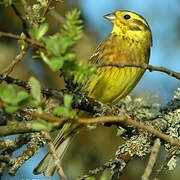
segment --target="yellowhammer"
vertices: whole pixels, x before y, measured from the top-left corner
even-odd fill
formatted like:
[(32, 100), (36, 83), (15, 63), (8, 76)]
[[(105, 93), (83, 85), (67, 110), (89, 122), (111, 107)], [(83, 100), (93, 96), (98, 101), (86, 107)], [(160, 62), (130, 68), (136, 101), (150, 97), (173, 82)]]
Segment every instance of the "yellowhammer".
[[(93, 64), (100, 64), (103, 62), (139, 63), (143, 63), (148, 64), (150, 55), (150, 47), (152, 44), (152, 37), (150, 29), (145, 19), (141, 16), (135, 13), (128, 11), (116, 11), (116, 12), (103, 16), (107, 19), (113, 24), (113, 29), (111, 33), (102, 41), (96, 49), (93, 55), (91, 56), (90, 61)], [(97, 74), (93, 80), (86, 85), (88, 92), (88, 96), (92, 98), (100, 101), (104, 103), (109, 103), (114, 104), (127, 95), (136, 85), (141, 78), (145, 71), (144, 69), (136, 67), (126, 67), (120, 68), (113, 66), (108, 66), (99, 68)], [(70, 135), (73, 129), (71, 124), (65, 124), (56, 138), (54, 142), (58, 156), (61, 158), (64, 151), (69, 143), (71, 137)], [(47, 177), (52, 177), (56, 169), (54, 161), (49, 153), (45, 157), (40, 163), (34, 171), (35, 174), (43, 173)]]

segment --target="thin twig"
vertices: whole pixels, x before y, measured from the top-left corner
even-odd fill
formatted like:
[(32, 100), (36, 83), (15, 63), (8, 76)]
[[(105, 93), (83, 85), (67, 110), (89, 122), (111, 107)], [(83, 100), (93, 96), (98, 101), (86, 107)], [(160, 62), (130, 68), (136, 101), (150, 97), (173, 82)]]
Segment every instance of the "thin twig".
[(75, 178), (75, 180), (83, 180), (91, 176), (94, 176), (98, 174), (106, 169), (108, 169), (112, 167), (114, 165), (118, 164), (119, 166), (123, 166), (124, 168), (124, 162), (121, 161), (117, 159), (113, 160), (110, 160), (103, 165), (99, 167), (92, 170), (88, 170), (90, 171), (86, 174), (79, 177)]
[[(172, 145), (174, 145), (180, 147), (180, 141), (177, 140), (172, 138), (165, 134), (149, 126), (138, 122), (134, 120), (128, 119), (125, 115), (121, 115), (121, 117), (119, 116), (107, 116), (92, 118), (80, 118), (76, 120), (70, 120), (65, 123), (83, 124), (87, 125), (98, 124), (113, 122), (119, 122), (130, 125), (148, 132), (168, 142)], [(55, 116), (44, 114), (40, 114), (28, 112), (22, 112), (34, 118), (40, 118), (49, 121), (56, 122), (59, 124), (65, 121), (61, 118)]]
[(27, 37), (30, 38), (29, 34), (28, 34), (26, 22), (22, 15), (20, 13), (14, 4), (11, 5), (11, 6), (15, 13), (19, 18), (21, 20), (24, 32)]
[(14, 78), (10, 76), (6, 76), (0, 75), (0, 82), (2, 80), (8, 83), (9, 84), (13, 84), (23, 88), (27, 91), (30, 91), (30, 87), (29, 84), (24, 81), (23, 81), (19, 79)]
[[(68, 123), (85, 124), (87, 125), (98, 124), (106, 123), (111, 122), (119, 122), (134, 126), (134, 127), (139, 128), (152, 134), (168, 142), (172, 145), (174, 145), (180, 147), (180, 141), (177, 140), (172, 138), (165, 134), (147, 125), (143, 124), (140, 123), (134, 120), (128, 119), (125, 115), (121, 115), (121, 117), (119, 116), (108, 116), (92, 118), (80, 118), (76, 120), (71, 120), (66, 122)], [(38, 118), (43, 119), (49, 121), (60, 123), (64, 122), (63, 119), (55, 116), (44, 114), (39, 114), (31, 112), (28, 112), (22, 111), (23, 114), (30, 116), (34, 118)], [(1, 102), (1, 107), (5, 106), (2, 103)], [(24, 126), (27, 128), (25, 124)], [(29, 131), (29, 128), (28, 129)]]
[[(134, 126), (135, 127), (139, 129), (141, 129), (158, 137), (168, 142), (172, 145), (174, 145), (180, 147), (180, 141), (177, 140), (172, 138), (165, 134), (149, 126), (138, 122), (134, 120), (128, 119), (125, 115), (121, 115), (121, 117), (119, 116), (108, 116), (92, 118), (80, 118), (76, 120), (71, 120), (67, 121), (67, 123), (84, 124), (86, 125), (99, 124), (113, 122), (119, 122)], [(45, 120), (59, 123), (59, 124), (63, 122), (63, 119), (58, 117), (52, 116), (50, 116), (46, 114), (39, 114), (26, 112), (25, 114), (31, 116), (31, 117), (40, 118)]]
[(18, 64), (22, 59), (25, 55), (27, 51), (29, 46), (28, 45), (27, 43), (22, 49), (20, 53), (13, 59), (11, 63), (5, 70), (0, 73), (4, 75), (2, 76), (6, 76), (10, 74), (13, 70), (16, 64)]
[(178, 73), (169, 69), (165, 68), (161, 66), (159, 67), (145, 64), (141, 63), (124, 63), (114, 62), (110, 62), (108, 63), (102, 63), (97, 65), (98, 68), (108, 66), (123, 67), (138, 67), (142, 68), (147, 69), (151, 72), (155, 71), (159, 71), (167, 74), (170, 76), (175, 77), (175, 78), (180, 80), (180, 73)]
[(62, 123), (63, 122), (65, 121), (61, 118), (54, 116), (46, 114), (40, 114), (32, 112), (21, 111), (21, 113), (24, 113), (22, 114), (27, 115), (34, 118), (39, 118), (44, 120), (53, 122), (57, 122), (57, 125)]
[[(10, 76), (6, 76), (0, 75), (0, 81), (2, 80), (8, 83), (9, 84), (13, 84), (23, 88), (27, 91), (29, 92), (31, 88), (29, 84), (24, 81), (23, 81), (19, 79), (14, 78)], [(61, 91), (52, 89), (53, 90), (49, 89), (42, 89), (41, 92), (43, 95), (44, 97), (45, 95), (48, 99), (48, 97), (52, 97), (56, 96), (56, 99), (58, 95), (59, 98), (57, 99), (60, 99), (60, 96), (63, 100), (63, 95)]]
[(42, 13), (41, 17), (44, 17), (48, 10), (48, 9), (50, 6), (53, 0), (49, 0), (48, 4), (47, 5), (44, 9), (43, 13)]
[(125, 168), (127, 164), (128, 163), (123, 160), (124, 159), (119, 158), (114, 159), (116, 160), (116, 164), (115, 162), (111, 167), (111, 178), (109, 179), (114, 180), (119, 180), (120, 179), (120, 175)]
[[(124, 63), (114, 62), (111, 62), (107, 63), (102, 63), (95, 66), (99, 68), (102, 67), (108, 66), (123, 67), (138, 67), (142, 68), (147, 69), (151, 72), (156, 71), (162, 72), (168, 74), (170, 76), (175, 77), (175, 78), (180, 80), (180, 73), (178, 73), (176, 72), (161, 66), (160, 67), (156, 66), (149, 65), (140, 63)], [(18, 35), (15, 35), (10, 33), (0, 32), (0, 37), (7, 37), (19, 40), (23, 40), (29, 43), (36, 45), (41, 48), (45, 48), (44, 44), (38, 42), (34, 40), (30, 39), (26, 37), (22, 37)]]
[(27, 141), (29, 134), (27, 133), (23, 134), (22, 134), (18, 136), (11, 140), (9, 139), (0, 141), (0, 150), (3, 150), (5, 152), (12, 153), (24, 145), (27, 144)]
[(158, 167), (156, 174), (156, 179), (162, 171), (163, 169), (167, 168), (167, 165), (171, 159), (176, 153), (178, 149), (178, 147), (176, 146), (175, 146), (171, 147), (171, 148), (168, 152), (166, 156), (166, 160), (165, 161), (160, 167), (159, 169)]
[(25, 37), (27, 36), (22, 36), (10, 33), (2, 32), (0, 32), (0, 37), (6, 37), (18, 40), (23, 40), (33, 45), (35, 45), (41, 48), (45, 48), (45, 45), (44, 44), (32, 39)]
[[(37, 124), (37, 120), (35, 121), (36, 120), (28, 121), (20, 121), (22, 122), (18, 121), (12, 120), (10, 121), (8, 121), (8, 125), (2, 126), (0, 126), (0, 137), (10, 136), (11, 135), (22, 134), (27, 133), (38, 132), (38, 130), (32, 129), (32, 125), (35, 124)], [(45, 127), (44, 125), (44, 130), (47, 129), (46, 125)]]
[(13, 164), (11, 164), (11, 167), (9, 171), (9, 175), (14, 176), (15, 176), (16, 173), (21, 166), (29, 159), (37, 153), (38, 149), (42, 147), (43, 145), (41, 138), (41, 133), (36, 133), (36, 137), (34, 133), (32, 133), (24, 135), (28, 138), (26, 138), (26, 143), (28, 143), (27, 148), (16, 158), (12, 158), (11, 162), (13, 159)]
[(66, 178), (63, 170), (60, 164), (60, 161), (56, 153), (56, 150), (52, 141), (50, 135), (48, 131), (44, 131), (44, 135), (46, 140), (47, 140), (47, 145), (48, 143), (49, 150), (53, 158), (56, 165), (57, 171), (59, 175), (61, 180), (66, 180)]
[(152, 169), (157, 159), (157, 157), (160, 147), (161, 143), (160, 145), (160, 139), (158, 138), (154, 141), (154, 145), (153, 145), (149, 160), (144, 173), (142, 177), (142, 180), (149, 180), (149, 177), (152, 171)]
[(89, 118), (81, 118), (75, 121), (71, 121), (71, 123), (88, 124), (88, 125), (95, 124), (111, 122), (119, 122), (134, 126), (135, 127), (139, 129), (141, 129), (158, 137), (168, 142), (172, 145), (174, 145), (180, 147), (180, 141), (177, 140), (169, 137), (169, 136), (149, 126), (138, 122), (134, 120), (129, 119), (125, 116), (120, 116), (122, 117), (116, 116), (103, 116), (105, 117)]

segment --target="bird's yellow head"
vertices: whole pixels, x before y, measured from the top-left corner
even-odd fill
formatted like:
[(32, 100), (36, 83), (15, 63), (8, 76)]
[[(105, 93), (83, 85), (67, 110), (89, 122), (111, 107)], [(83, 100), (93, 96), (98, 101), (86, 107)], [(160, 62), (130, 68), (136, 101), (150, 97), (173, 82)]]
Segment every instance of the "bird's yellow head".
[(108, 19), (113, 24), (113, 28), (112, 33), (132, 39), (136, 41), (148, 42), (150, 46), (151, 44), (152, 46), (152, 38), (151, 31), (147, 22), (143, 17), (135, 13), (128, 11), (117, 11), (115, 12), (104, 16), (104, 18)]

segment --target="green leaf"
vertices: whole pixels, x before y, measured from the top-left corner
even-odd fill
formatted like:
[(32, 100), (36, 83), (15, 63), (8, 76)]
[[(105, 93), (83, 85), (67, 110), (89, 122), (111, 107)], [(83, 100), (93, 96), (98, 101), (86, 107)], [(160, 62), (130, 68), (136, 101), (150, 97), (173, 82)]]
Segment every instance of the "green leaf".
[(74, 118), (76, 114), (76, 112), (68, 109), (65, 107), (60, 106), (62, 107), (57, 107), (53, 110), (53, 114), (60, 116), (62, 116), (65, 120)]
[(53, 111), (54, 114), (60, 116), (62, 116), (65, 120), (67, 119), (74, 118), (76, 114), (76, 112), (72, 110), (71, 111), (72, 96), (67, 94), (64, 96), (64, 106), (58, 107), (56, 107)]
[(95, 178), (93, 177), (87, 177), (89, 178), (85, 178), (85, 180), (95, 180)]
[(40, 53), (40, 54), (45, 63), (47, 63), (52, 71), (56, 71), (60, 69), (63, 65), (64, 61), (62, 57), (52, 57), (51, 59), (47, 58), (43, 52)]
[(50, 63), (50, 61), (48, 57), (44, 55), (46, 54), (42, 53), (44, 52), (40, 52), (40, 54), (44, 62), (49, 65)]
[(34, 130), (39, 130), (37, 131), (43, 130), (47, 130), (51, 131), (52, 130), (54, 126), (54, 122), (48, 122), (48, 123), (44, 121), (43, 120), (41, 124), (41, 122), (36, 122), (31, 125), (31, 128)]
[(46, 33), (48, 30), (48, 25), (49, 24), (45, 23), (41, 25), (40, 26), (39, 28), (35, 28), (33, 29), (33, 33), (35, 37), (35, 39), (39, 41)]
[(32, 77), (30, 77), (29, 82), (29, 83), (31, 87), (31, 94), (32, 96), (38, 105), (41, 101), (41, 87), (39, 82), (36, 78)]
[(20, 108), (20, 105), (22, 105), (27, 101), (29, 97), (28, 93), (24, 91), (20, 91), (17, 93), (15, 88), (11, 85), (6, 85), (8, 86), (0, 87), (0, 98), (5, 104), (5, 108), (6, 112), (10, 113), (14, 113), (16, 111)]
[(31, 126), (32, 129), (35, 130), (47, 130), (47, 126), (44, 124), (40, 123), (36, 122), (38, 123), (33, 123)]
[(69, 118), (73, 119), (76, 115), (76, 111), (71, 110), (68, 115), (68, 119)]
[(65, 94), (64, 97), (64, 105), (69, 111), (71, 109), (72, 97), (71, 95)]
[[(78, 59), (76, 57), (75, 53), (73, 52), (73, 48), (76, 42), (81, 36), (82, 28), (83, 26), (81, 25), (82, 21), (80, 18), (80, 13), (81, 12), (76, 9), (72, 11), (71, 11), (66, 14), (66, 23), (64, 24), (60, 30), (60, 34), (56, 34), (52, 36), (48, 36), (41, 38), (37, 37), (37, 35), (34, 36), (42, 40), (46, 46), (47, 51), (49, 52), (51, 56), (45, 56), (47, 55), (43, 53), (45, 52), (40, 52), (41, 57), (45, 63), (49, 66), (51, 70), (56, 71), (60, 69), (65, 79), (66, 79), (74, 77), (74, 83), (82, 83), (86, 82), (90, 78), (93, 73), (90, 67), (87, 63), (82, 64), (78, 63)], [(35, 34), (39, 34), (39, 30), (35, 29)]]
[(39, 22), (42, 23), (47, 19), (44, 17), (40, 17)]
[(63, 65), (63, 63), (64, 61), (62, 57), (53, 57), (52, 59), (51, 57), (49, 64), (52, 71), (56, 71), (60, 69)]
[(73, 39), (69, 37), (62, 37), (60, 41), (60, 47), (61, 45), (60, 50), (60, 52), (63, 56), (66, 52), (67, 54), (67, 50), (72, 47), (75, 43)]
[(68, 109), (64, 107), (57, 107), (53, 110), (53, 114), (60, 116), (64, 115), (68, 113)]
[[(18, 40), (18, 44), (22, 47), (20, 48), (23, 49), (26, 43), (24, 40)], [(21, 38), (25, 39), (26, 37), (24, 33), (21, 33)]]
[(28, 93), (24, 91), (19, 91), (21, 92), (18, 92), (16, 97), (15, 100), (16, 104), (22, 104), (28, 100), (29, 96), (29, 94)]
[(11, 114), (12, 113), (16, 112), (19, 108), (18, 106), (8, 105), (6, 103), (5, 108), (5, 110), (6, 112)]
[[(85, 83), (91, 79), (94, 75), (96, 71), (96, 67), (92, 67), (92, 65), (86, 62), (81, 62), (78, 64), (74, 65), (74, 69), (73, 70), (69, 70), (67, 76), (72, 76), (74, 77), (73, 82), (76, 83), (80, 84), (81, 82), (81, 84)], [(66, 67), (62, 69), (64, 70), (62, 71), (65, 71), (67, 67)]]
[(46, 45), (47, 50), (53, 55), (58, 56), (62, 55), (61, 54), (61, 52), (60, 48), (61, 50), (61, 45), (60, 38), (56, 35), (54, 36), (50, 36), (43, 38), (43, 41)]
[(68, 37), (72, 39), (73, 41), (77, 41), (81, 36), (82, 28), (83, 26), (81, 25), (82, 21), (82, 20), (78, 19), (80, 18), (80, 11), (79, 11), (76, 9), (74, 9), (74, 10), (67, 13), (66, 16), (66, 20), (67, 18), (66, 24), (64, 24), (60, 31), (61, 31), (61, 32), (64, 37)]
[(11, 85), (6, 85), (8, 86), (0, 87), (0, 98), (3, 102), (11, 104), (15, 104), (16, 106), (16, 102), (14, 101), (16, 97), (16, 92), (15, 88)]
[(66, 61), (70, 61), (75, 60), (76, 56), (74, 53), (68, 53), (62, 58)]

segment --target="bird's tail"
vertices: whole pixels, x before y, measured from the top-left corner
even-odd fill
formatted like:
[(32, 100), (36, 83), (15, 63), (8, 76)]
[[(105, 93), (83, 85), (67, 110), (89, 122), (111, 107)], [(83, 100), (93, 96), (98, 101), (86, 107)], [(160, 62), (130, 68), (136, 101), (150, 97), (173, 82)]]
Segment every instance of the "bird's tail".
[[(72, 140), (75, 133), (73, 132), (77, 129), (77, 125), (69, 124), (65, 124), (58, 134), (53, 142), (56, 150), (56, 154), (58, 155), (59, 159), (63, 159), (62, 158), (68, 146)], [(43, 173), (44, 176), (48, 178), (52, 177), (56, 171), (56, 165), (54, 160), (49, 151), (40, 162), (34, 170), (33, 172), (35, 175)]]

